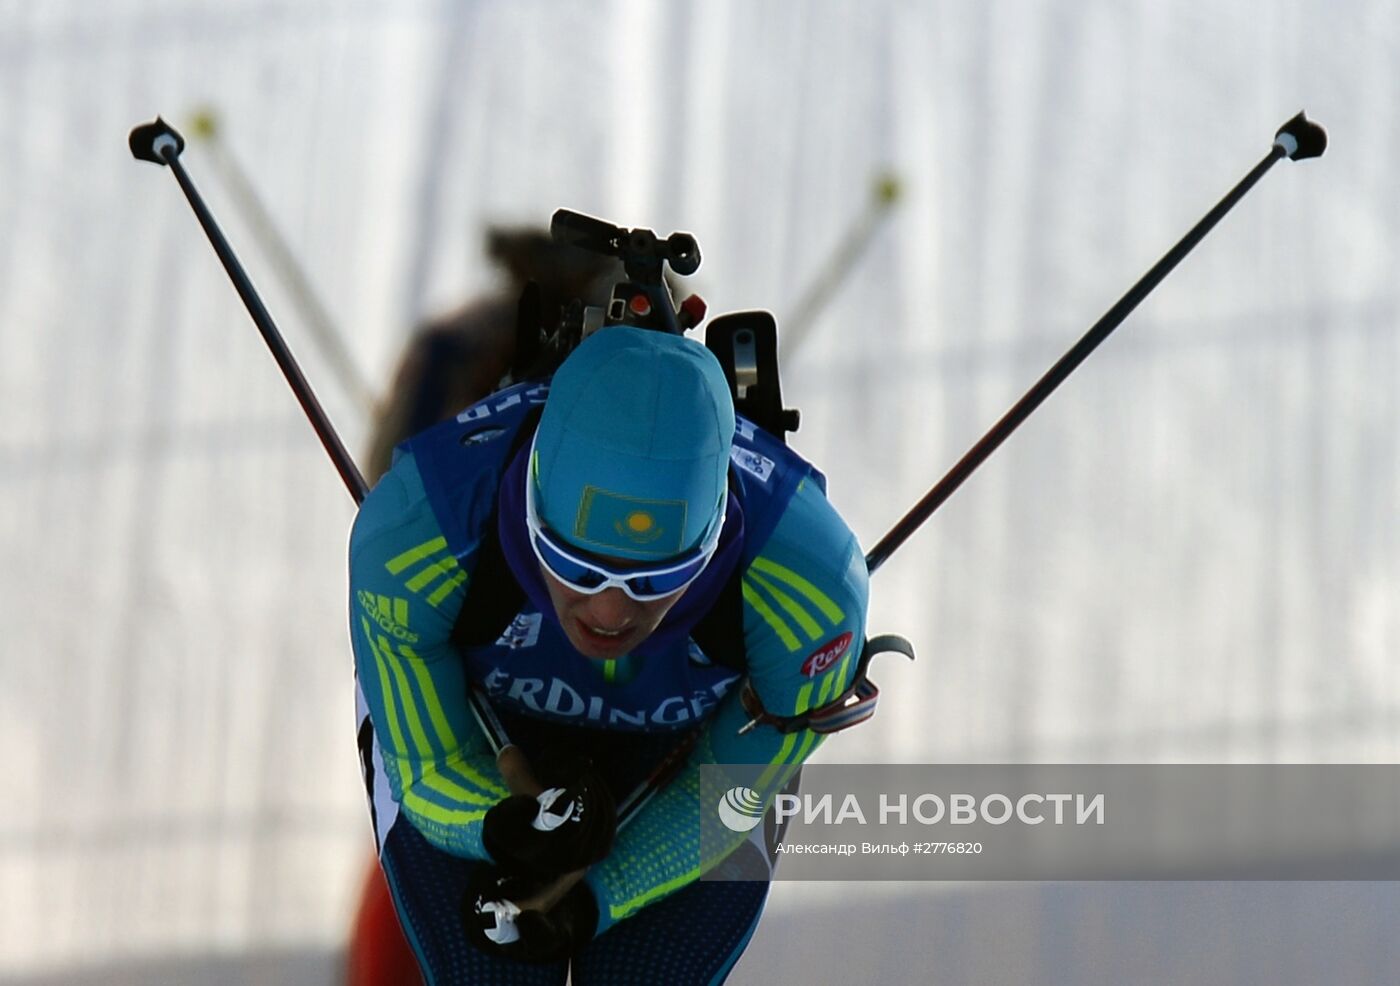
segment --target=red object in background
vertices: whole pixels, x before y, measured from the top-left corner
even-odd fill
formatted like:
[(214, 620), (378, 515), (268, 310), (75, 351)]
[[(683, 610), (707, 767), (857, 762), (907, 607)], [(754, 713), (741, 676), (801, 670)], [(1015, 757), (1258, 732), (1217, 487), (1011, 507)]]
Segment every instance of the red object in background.
[(707, 311), (707, 305), (699, 295), (692, 294), (682, 302), (678, 320), (683, 329), (689, 329), (698, 326), (705, 316)]
[(349, 943), (345, 981), (348, 986), (412, 986), (423, 982), (417, 961), (400, 926), (387, 883), (377, 859), (373, 859), (362, 888)]

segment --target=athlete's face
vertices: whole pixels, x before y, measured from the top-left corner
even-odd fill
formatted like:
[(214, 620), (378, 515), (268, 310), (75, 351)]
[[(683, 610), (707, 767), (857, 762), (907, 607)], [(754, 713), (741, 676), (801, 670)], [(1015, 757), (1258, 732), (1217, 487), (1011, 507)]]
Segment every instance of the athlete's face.
[(545, 566), (540, 567), (558, 620), (571, 644), (584, 656), (598, 660), (616, 659), (633, 650), (655, 631), (669, 610), (685, 592), (684, 588), (669, 596), (645, 602), (634, 600), (620, 588), (612, 587), (591, 595), (577, 592), (557, 580)]

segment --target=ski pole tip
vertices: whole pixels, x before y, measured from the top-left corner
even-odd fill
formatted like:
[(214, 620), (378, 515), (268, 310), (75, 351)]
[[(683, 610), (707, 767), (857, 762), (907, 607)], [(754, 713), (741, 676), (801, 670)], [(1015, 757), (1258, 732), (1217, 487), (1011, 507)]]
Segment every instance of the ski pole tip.
[(175, 160), (183, 151), (185, 144), (184, 138), (172, 127), (158, 116), (154, 121), (136, 126), (130, 132), (128, 141), (130, 150), (135, 158), (162, 165), (168, 164)]
[(219, 118), (212, 106), (205, 105), (198, 108), (190, 119), (190, 124), (193, 137), (199, 140), (212, 141), (218, 137), (219, 129)]
[(1303, 111), (1299, 111), (1296, 115), (1279, 128), (1275, 136), (1275, 145), (1282, 148), (1287, 157), (1293, 160), (1299, 160), (1321, 156), (1327, 147), (1327, 135), (1325, 129), (1318, 124), (1307, 119)]
[(882, 208), (889, 208), (897, 203), (902, 193), (902, 186), (898, 175), (893, 170), (886, 170), (877, 174), (874, 184), (874, 198), (877, 205)]

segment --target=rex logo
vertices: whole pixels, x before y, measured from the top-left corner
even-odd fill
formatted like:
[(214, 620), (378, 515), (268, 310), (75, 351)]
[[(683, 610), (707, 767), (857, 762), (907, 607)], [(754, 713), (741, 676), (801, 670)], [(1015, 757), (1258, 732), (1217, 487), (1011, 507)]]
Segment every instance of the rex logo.
[(820, 674), (838, 661), (849, 649), (853, 639), (853, 634), (848, 631), (836, 637), (808, 656), (801, 668), (803, 676), (812, 677)]

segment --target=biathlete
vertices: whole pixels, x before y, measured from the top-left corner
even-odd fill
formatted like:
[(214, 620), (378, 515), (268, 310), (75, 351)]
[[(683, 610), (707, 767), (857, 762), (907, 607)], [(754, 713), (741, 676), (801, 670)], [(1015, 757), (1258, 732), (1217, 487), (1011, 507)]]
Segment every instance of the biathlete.
[[(429, 983), (564, 984), (675, 983), (722, 983), (753, 934), (767, 894), (766, 867), (775, 833), (763, 827), (719, 847), (702, 843), (701, 767), (707, 765), (767, 764), (759, 788), (767, 799), (787, 782), (822, 739), (809, 718), (846, 695), (857, 675), (867, 612), (867, 571), (857, 540), (826, 499), (824, 477), (779, 441), (736, 414), (723, 369), (705, 346), (668, 332), (617, 325), (585, 337), (549, 380), (508, 387), (406, 442), (359, 512), (350, 543), (350, 619), (362, 716), (361, 741), (381, 859), (405, 931)], [(626, 796), (676, 755), (687, 750), (670, 780), (634, 811)], [(489, 729), (473, 714), (472, 689), (493, 722)], [(487, 735), (495, 729), (510, 739), (497, 756)]]

